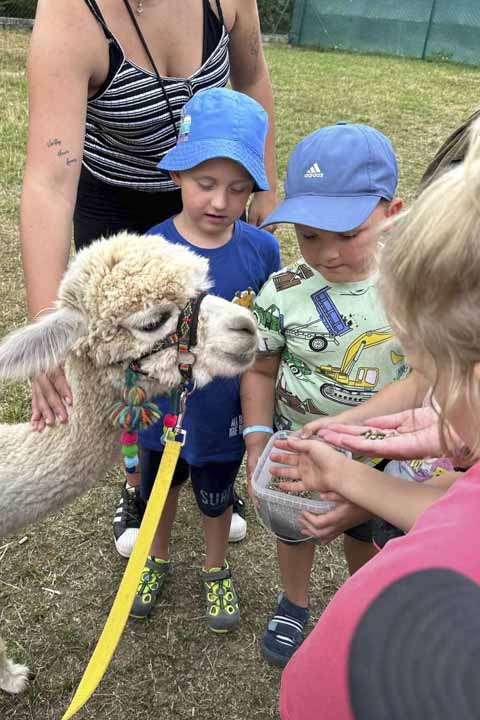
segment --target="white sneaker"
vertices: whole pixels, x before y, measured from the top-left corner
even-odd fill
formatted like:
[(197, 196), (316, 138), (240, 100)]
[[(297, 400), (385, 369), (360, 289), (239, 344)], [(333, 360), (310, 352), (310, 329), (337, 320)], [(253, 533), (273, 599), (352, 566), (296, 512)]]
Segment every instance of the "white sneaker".
[(244, 517), (245, 511), (245, 504), (243, 500), (234, 493), (234, 497), (233, 510), (229, 534), (229, 542), (239, 542), (245, 538), (247, 531), (247, 523)]
[(129, 558), (131, 554), (137, 538), (145, 506), (143, 501), (140, 495), (139, 488), (129, 487), (126, 482), (123, 487), (118, 507), (113, 522), (113, 526), (114, 540), (117, 552), (124, 558)]

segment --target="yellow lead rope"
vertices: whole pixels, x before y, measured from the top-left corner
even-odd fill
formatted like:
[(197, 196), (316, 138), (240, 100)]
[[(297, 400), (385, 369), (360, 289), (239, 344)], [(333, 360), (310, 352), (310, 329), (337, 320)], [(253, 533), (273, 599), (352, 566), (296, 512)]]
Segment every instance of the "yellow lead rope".
[(112, 607), (95, 649), (69, 707), (61, 720), (68, 720), (74, 716), (89, 699), (103, 678), (120, 639), (131, 609), (138, 584), (162, 512), (164, 507), (181, 448), (181, 443), (174, 440), (167, 440), (161, 462), (136, 541)]

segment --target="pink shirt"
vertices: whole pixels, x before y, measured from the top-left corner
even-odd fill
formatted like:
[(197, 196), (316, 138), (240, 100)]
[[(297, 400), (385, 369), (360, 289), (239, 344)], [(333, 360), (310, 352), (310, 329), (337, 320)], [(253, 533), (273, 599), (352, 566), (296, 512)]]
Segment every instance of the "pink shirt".
[(447, 493), (424, 512), (407, 535), (389, 542), (379, 555), (370, 561), (341, 587), (328, 606), (314, 629), (287, 665), (282, 675), (280, 698), (280, 720), (354, 720), (348, 697), (347, 677), (349, 648), (352, 635), (361, 616), (368, 606), (387, 585), (413, 571), (433, 567), (448, 568), (462, 573), (480, 584), (480, 554), (477, 549), (480, 529), (480, 462), (477, 462), (471, 469), (457, 480)]

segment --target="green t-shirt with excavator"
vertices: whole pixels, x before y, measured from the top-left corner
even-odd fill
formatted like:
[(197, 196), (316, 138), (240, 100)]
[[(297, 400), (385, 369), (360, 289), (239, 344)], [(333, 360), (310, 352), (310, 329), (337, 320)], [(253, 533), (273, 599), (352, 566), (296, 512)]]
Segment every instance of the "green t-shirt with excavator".
[(389, 325), (375, 286), (375, 276), (357, 282), (331, 283), (301, 258), (296, 263), (272, 274), (256, 298), (253, 310), (258, 322), (261, 339), (260, 352), (272, 355), (281, 354), (281, 360), (276, 382), (276, 394), (274, 422), (277, 429), (298, 429), (306, 423), (324, 416), (335, 415), (365, 401), (386, 385), (405, 376), (408, 372), (404, 352)]

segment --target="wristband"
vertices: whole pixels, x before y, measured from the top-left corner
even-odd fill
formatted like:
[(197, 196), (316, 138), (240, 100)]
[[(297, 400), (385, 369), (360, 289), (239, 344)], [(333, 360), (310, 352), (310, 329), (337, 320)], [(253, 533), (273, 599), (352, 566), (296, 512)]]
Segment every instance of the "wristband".
[(243, 429), (243, 433), (242, 434), (244, 438), (249, 434), (255, 432), (263, 432), (271, 434), (274, 432), (272, 427), (264, 425), (251, 425), (253, 426), (248, 426)]

